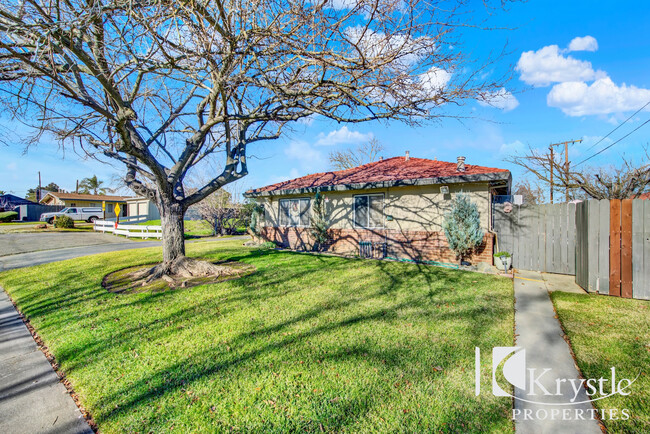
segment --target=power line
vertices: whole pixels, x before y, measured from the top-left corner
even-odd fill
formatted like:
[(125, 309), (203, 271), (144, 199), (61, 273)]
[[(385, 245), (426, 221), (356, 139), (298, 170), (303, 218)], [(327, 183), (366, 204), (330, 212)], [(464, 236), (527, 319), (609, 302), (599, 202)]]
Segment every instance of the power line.
[(648, 119), (642, 124), (624, 136), (607, 146), (589, 157), (576, 164), (574, 167), (576, 167), (585, 162), (605, 151), (629, 136), (630, 135), (645, 125), (649, 123), (650, 123), (650, 119)]
[(644, 106), (639, 109), (633, 114), (620, 124), (617, 126), (605, 136), (603, 137), (597, 142), (593, 145), (588, 148), (585, 152), (589, 151), (590, 150), (596, 146), (608, 137), (622, 126), (629, 121), (646, 107), (650, 105), (650, 101), (648, 101)]

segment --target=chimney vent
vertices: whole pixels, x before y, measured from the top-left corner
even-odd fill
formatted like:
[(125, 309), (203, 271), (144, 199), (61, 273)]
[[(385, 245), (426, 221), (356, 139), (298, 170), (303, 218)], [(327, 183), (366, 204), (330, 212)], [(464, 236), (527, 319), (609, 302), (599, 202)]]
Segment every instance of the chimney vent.
[(379, 159), (379, 161), (383, 161), (383, 156), (380, 156)]
[(462, 156), (458, 156), (460, 157), (457, 157), (457, 171), (460, 172), (465, 172), (465, 161), (466, 157)]
[(410, 159), (410, 155), (409, 151), (406, 151), (405, 157), (405, 161), (409, 161)]

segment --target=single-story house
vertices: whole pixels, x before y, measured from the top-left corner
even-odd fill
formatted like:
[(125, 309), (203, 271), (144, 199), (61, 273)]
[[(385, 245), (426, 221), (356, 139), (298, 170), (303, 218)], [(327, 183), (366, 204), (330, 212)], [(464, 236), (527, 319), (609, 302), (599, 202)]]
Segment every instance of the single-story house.
[(444, 217), (450, 208), (451, 199), (462, 191), (478, 206), (485, 239), (469, 260), (474, 263), (479, 262), (492, 263), (494, 235), (491, 231), (491, 203), (493, 195), (510, 194), (512, 176), (509, 170), (465, 164), (465, 157), (458, 157), (457, 163), (410, 157), (407, 152), (406, 156), (385, 159), (346, 170), (313, 174), (247, 191), (244, 196), (255, 199), (265, 210), (259, 220), (261, 238), (291, 249), (308, 249), (314, 244), (309, 233), (312, 216), (312, 203), (317, 190), (323, 196), (325, 212), (328, 219), (330, 242), (326, 249), (335, 253), (358, 254), (362, 243), (366, 246), (379, 247), (383, 254), (379, 255), (403, 259), (424, 260), (457, 263), (455, 255), (449, 248), (442, 226)]
[(128, 210), (128, 215), (133, 217), (134, 216), (146, 217), (147, 220), (156, 220), (160, 219), (160, 214), (158, 208), (154, 202), (146, 198), (142, 197), (132, 197), (126, 199)]
[(128, 213), (126, 202), (129, 197), (105, 195), (97, 195), (73, 193), (53, 192), (49, 192), (41, 199), (40, 203), (46, 205), (61, 205), (67, 207), (102, 207), (102, 204), (105, 203), (105, 218), (112, 218), (116, 217), (115, 212), (115, 205), (120, 204), (120, 215), (126, 217)]

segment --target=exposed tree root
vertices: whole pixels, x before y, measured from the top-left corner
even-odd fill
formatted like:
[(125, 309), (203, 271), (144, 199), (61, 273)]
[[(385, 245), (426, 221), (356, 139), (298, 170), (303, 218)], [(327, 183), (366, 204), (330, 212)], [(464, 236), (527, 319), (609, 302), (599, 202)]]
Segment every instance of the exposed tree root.
[(205, 261), (189, 258), (183, 256), (167, 264), (163, 263), (145, 271), (140, 277), (146, 277), (145, 283), (149, 283), (155, 280), (162, 278), (167, 281), (181, 278), (212, 277), (220, 277), (225, 275), (238, 274), (230, 267), (222, 265), (218, 265)]
[(159, 264), (153, 267), (149, 266), (138, 266), (113, 272), (104, 277), (102, 285), (111, 292), (120, 293), (129, 293), (145, 291), (159, 291), (171, 288), (184, 288), (204, 284), (215, 283), (241, 277), (253, 273), (256, 268), (249, 264), (235, 262), (219, 263), (215, 264), (207, 261), (183, 257), (167, 265)]

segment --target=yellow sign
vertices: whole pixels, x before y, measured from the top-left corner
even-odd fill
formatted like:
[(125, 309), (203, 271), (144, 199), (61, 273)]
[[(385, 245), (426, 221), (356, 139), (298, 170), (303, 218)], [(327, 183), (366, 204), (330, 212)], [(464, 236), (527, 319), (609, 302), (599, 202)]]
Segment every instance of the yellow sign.
[(116, 204), (114, 209), (115, 211), (116, 216), (119, 216), (120, 214), (120, 209), (121, 211), (119, 204)]
[(102, 211), (105, 211), (106, 204), (105, 201), (102, 201)]

